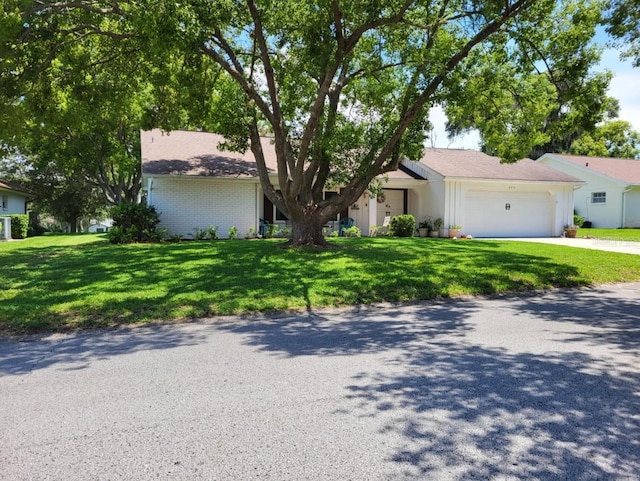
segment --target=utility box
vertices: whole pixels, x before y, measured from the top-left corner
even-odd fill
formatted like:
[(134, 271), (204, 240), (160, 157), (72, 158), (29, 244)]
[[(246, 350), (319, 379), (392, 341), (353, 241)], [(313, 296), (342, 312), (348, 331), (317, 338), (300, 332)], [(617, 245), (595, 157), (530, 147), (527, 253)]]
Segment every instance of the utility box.
[(11, 218), (9, 217), (0, 217), (0, 241), (5, 240), (10, 240), (12, 239), (11, 234)]

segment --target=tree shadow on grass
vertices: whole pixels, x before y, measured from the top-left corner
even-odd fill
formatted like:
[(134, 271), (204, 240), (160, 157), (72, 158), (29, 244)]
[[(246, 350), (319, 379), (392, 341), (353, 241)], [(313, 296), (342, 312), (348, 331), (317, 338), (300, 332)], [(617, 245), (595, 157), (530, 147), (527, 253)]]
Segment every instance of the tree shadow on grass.
[(280, 249), (279, 243), (256, 241), (232, 241), (123, 246), (103, 244), (45, 248), (25, 247), (0, 256), (0, 262), (7, 260), (9, 268), (6, 272), (8, 302), (0, 303), (0, 332), (34, 332), (53, 329), (104, 326), (162, 318), (198, 317), (246, 312), (314, 308), (324, 306), (412, 300), (454, 296), (460, 293), (483, 294), (555, 286), (588, 284), (575, 267), (553, 259), (505, 250), (490, 242), (452, 242), (447, 240), (353, 239), (334, 251), (311, 253)]

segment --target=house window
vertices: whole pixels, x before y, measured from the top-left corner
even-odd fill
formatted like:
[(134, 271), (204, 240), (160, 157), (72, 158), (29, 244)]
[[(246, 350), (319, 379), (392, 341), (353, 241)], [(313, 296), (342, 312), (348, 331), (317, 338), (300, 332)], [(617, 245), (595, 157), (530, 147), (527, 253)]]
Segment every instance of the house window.
[(283, 213), (276, 207), (274, 205), (275, 211), (275, 215), (276, 221), (288, 221), (288, 217)]
[(606, 192), (593, 192), (591, 196), (591, 203), (594, 204), (605, 204), (606, 202)]
[(8, 210), (8, 195), (2, 195), (2, 210)]

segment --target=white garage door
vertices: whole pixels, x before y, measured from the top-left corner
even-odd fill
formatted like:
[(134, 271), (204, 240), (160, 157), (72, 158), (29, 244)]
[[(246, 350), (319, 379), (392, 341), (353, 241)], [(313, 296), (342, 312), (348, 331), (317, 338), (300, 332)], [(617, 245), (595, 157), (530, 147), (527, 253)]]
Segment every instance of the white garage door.
[(551, 235), (551, 228), (553, 221), (551, 197), (548, 193), (482, 192), (472, 191), (467, 194), (466, 201), (465, 224), (462, 232), (478, 237), (543, 237)]

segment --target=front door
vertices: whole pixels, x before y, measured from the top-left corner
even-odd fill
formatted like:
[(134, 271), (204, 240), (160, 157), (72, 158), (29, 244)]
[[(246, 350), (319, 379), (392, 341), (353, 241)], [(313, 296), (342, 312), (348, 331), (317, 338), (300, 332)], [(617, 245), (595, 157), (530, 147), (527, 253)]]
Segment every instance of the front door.
[(383, 226), (385, 217), (392, 217), (398, 215), (406, 214), (406, 190), (383, 189), (382, 196), (378, 196), (377, 201), (378, 202), (377, 209), (377, 225)]

